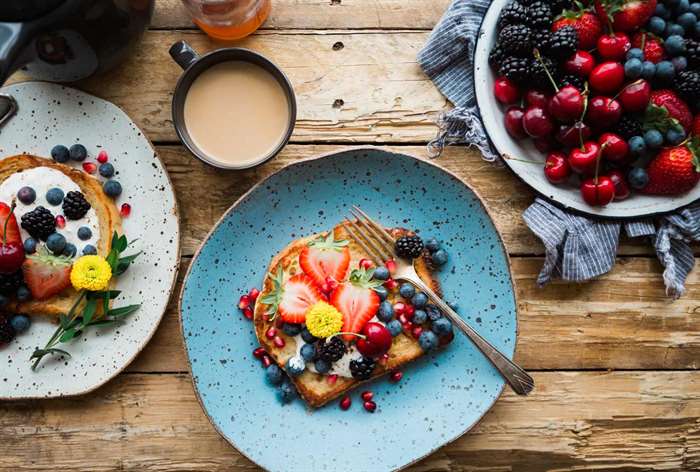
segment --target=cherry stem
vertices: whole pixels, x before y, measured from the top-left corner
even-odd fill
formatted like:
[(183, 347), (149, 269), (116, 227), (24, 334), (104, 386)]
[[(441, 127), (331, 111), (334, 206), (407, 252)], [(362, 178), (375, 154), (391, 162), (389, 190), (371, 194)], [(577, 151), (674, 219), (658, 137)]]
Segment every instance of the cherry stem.
[(511, 160), (515, 161), (520, 162), (535, 164), (542, 164), (542, 162), (537, 161), (511, 157), (506, 154), (502, 154), (501, 158), (502, 157), (507, 160)]
[(7, 242), (7, 228), (10, 217), (13, 215), (14, 210), (16, 207), (16, 200), (13, 198), (10, 209), (10, 212), (4, 223), (3, 228), (3, 246), (5, 246)]
[(550, 72), (544, 63), (542, 59), (542, 57), (538, 49), (536, 47), (533, 51), (533, 53), (537, 61), (540, 63), (553, 86), (555, 92), (559, 92), (559, 88), (557, 85)]
[(643, 79), (638, 79), (638, 80), (634, 82), (627, 85), (614, 96), (613, 95), (612, 99), (615, 100), (626, 90), (630, 87), (641, 83), (645, 80)]
[(355, 336), (362, 339), (366, 339), (366, 336), (358, 333), (348, 332), (342, 332), (342, 331), (334, 334), (327, 339), (330, 339), (340, 335), (348, 335)]
[[(594, 184), (597, 186), (598, 183), (599, 171), (601, 157), (604, 150), (609, 144), (610, 143), (606, 141), (606, 142), (602, 144), (598, 153), (596, 157), (596, 165), (594, 179)], [(596, 191), (597, 193), (597, 188)]]

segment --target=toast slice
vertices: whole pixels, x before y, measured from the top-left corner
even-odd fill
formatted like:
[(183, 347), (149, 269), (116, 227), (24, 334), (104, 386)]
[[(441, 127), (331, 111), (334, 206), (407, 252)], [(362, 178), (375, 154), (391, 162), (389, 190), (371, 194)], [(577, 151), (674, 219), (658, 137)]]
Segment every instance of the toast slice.
[[(285, 346), (279, 349), (266, 337), (265, 332), (275, 323), (267, 321), (266, 311), (268, 306), (260, 301), (274, 288), (270, 274), (275, 274), (281, 265), (284, 272), (285, 279), (302, 271), (299, 265), (299, 254), (308, 243), (328, 233), (322, 233), (295, 240), (273, 258), (270, 265), (254, 310), (254, 323), (256, 335), (260, 344), (283, 370), (288, 359), (296, 354), (296, 339), (278, 330), (278, 335), (285, 340)], [(339, 376), (334, 383), (328, 382), (328, 375), (318, 374), (307, 369), (297, 377), (290, 377), (302, 397), (311, 407), (319, 407), (366, 381), (359, 381), (353, 378)], [(391, 371), (399, 368), (423, 355), (423, 351), (417, 341), (412, 336), (401, 333), (393, 339), (386, 364), (378, 363), (372, 376), (368, 381), (386, 374)], [(347, 232), (344, 225), (340, 224), (333, 229), (335, 240), (348, 240), (351, 257), (350, 268), (356, 268), (360, 259), (368, 257), (362, 248), (354, 242)], [(436, 293), (440, 294), (440, 287), (424, 258), (415, 259), (416, 270), (421, 279), (433, 289)], [(389, 231), (397, 238), (406, 233), (406, 229), (394, 229)], [(389, 300), (393, 300), (394, 296), (390, 295)]]
[[(37, 167), (47, 167), (61, 172), (72, 180), (79, 188), (96, 213), (99, 221), (100, 237), (97, 245), (98, 255), (106, 256), (111, 249), (111, 241), (114, 231), (121, 232), (121, 217), (113, 201), (103, 193), (101, 182), (82, 171), (46, 158), (25, 154), (8, 157), (0, 160), (0, 184), (12, 175)], [(70, 286), (59, 294), (47, 300), (32, 300), (21, 303), (14, 301), (4, 308), (9, 312), (33, 315), (45, 315), (54, 317), (68, 312), (77, 299), (77, 292)]]

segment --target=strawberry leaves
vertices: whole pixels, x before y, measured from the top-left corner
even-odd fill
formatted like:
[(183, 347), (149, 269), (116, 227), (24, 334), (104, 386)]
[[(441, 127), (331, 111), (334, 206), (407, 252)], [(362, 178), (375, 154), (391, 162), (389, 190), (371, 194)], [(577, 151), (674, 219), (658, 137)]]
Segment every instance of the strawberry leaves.
[(382, 285), (383, 285), (384, 281), (373, 279), (374, 269), (369, 269), (369, 270), (360, 268), (352, 271), (349, 278), (350, 283), (356, 286), (364, 288), (373, 289), (377, 288)]
[(670, 114), (667, 108), (650, 103), (645, 112), (642, 123), (643, 129), (646, 131), (653, 129), (659, 130), (660, 132), (665, 133), (671, 129), (683, 128), (678, 120), (670, 116)]
[(325, 238), (321, 237), (315, 240), (308, 243), (308, 246), (323, 250), (329, 250), (342, 251), (343, 248), (349, 245), (349, 240), (341, 240), (335, 241), (333, 231), (330, 231)]
[(695, 167), (696, 172), (700, 173), (700, 137), (696, 136), (689, 140), (686, 145), (687, 147), (693, 155), (693, 163)]
[(269, 305), (265, 313), (270, 317), (269, 321), (273, 321), (278, 311), (279, 305), (282, 300), (284, 291), (283, 287), (284, 277), (284, 273), (281, 265), (279, 265), (276, 274), (269, 274), (269, 278), (271, 279), (273, 286), (272, 291), (267, 295), (261, 298), (261, 302), (266, 305)]

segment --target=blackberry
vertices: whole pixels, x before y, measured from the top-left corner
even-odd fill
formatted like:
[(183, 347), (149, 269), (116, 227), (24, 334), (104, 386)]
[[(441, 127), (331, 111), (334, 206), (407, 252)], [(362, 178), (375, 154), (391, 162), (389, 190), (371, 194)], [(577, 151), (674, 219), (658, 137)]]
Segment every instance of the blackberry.
[(506, 77), (517, 85), (524, 85), (528, 81), (532, 60), (530, 59), (514, 57), (506, 57), (503, 61), (499, 70), (499, 74)]
[(528, 78), (532, 81), (539, 84), (548, 84), (551, 83), (546, 71), (553, 73), (557, 68), (557, 64), (550, 58), (542, 55), (540, 60), (532, 60), (528, 69)]
[(552, 34), (549, 30), (545, 29), (537, 29), (532, 31), (531, 36), (533, 47), (541, 47), (549, 43)]
[(498, 21), (498, 27), (499, 31), (505, 27), (510, 25), (527, 23), (528, 9), (517, 1), (513, 1), (501, 10)]
[(558, 82), (559, 87), (563, 87), (569, 85), (576, 87), (579, 91), (583, 91), (585, 83), (583, 78), (579, 76), (575, 75), (564, 75)]
[(679, 73), (675, 80), (675, 86), (680, 95), (687, 101), (693, 104), (700, 102), (700, 73), (696, 70), (687, 70)]
[(339, 337), (333, 337), (328, 340), (322, 340), (319, 345), (318, 350), (318, 357), (330, 363), (340, 360), (345, 354), (347, 350), (345, 343)]
[(21, 227), (25, 229), (33, 238), (45, 241), (55, 230), (55, 219), (53, 214), (48, 210), (42, 206), (38, 206), (33, 210), (21, 216)]
[(533, 28), (550, 28), (553, 21), (553, 17), (552, 10), (548, 2), (542, 1), (536, 1), (529, 6), (527, 16), (527, 24)]
[(68, 219), (75, 220), (81, 219), (88, 211), (91, 207), (81, 192), (75, 191), (69, 191), (64, 198), (62, 207), (64, 214)]
[(0, 344), (6, 344), (10, 342), (14, 339), (16, 333), (10, 322), (9, 316), (0, 315)]
[(415, 235), (413, 236), (404, 236), (398, 239), (395, 243), (395, 250), (398, 256), (408, 259), (414, 259), (418, 257), (422, 254), (424, 246), (422, 239), (419, 236)]
[(352, 375), (354, 379), (361, 380), (366, 380), (370, 378), (376, 366), (376, 363), (372, 358), (362, 357), (361, 358), (350, 361), (349, 366)]
[(550, 0), (550, 7), (552, 10), (552, 14), (556, 15), (560, 14), (563, 10), (573, 8), (573, 0)]
[(685, 39), (686, 57), (688, 61), (690, 68), (700, 68), (700, 41), (695, 40), (691, 39)]
[(0, 294), (7, 296), (11, 296), (15, 295), (17, 291), (24, 281), (22, 272), (23, 271), (19, 270), (13, 273), (0, 273)]
[(531, 54), (532, 46), (532, 30), (524, 25), (509, 25), (500, 32), (498, 38), (498, 43), (506, 54), (528, 56)]
[(634, 117), (630, 115), (623, 115), (615, 128), (615, 133), (627, 140), (635, 136), (642, 136), (642, 125), (640, 121)]
[(491, 50), (488, 60), (490, 66), (495, 70), (499, 70), (506, 56), (501, 46), (497, 45)]
[(542, 44), (545, 54), (548, 56), (558, 60), (565, 60), (572, 56), (576, 52), (578, 45), (578, 35), (575, 29), (570, 26), (566, 26), (551, 34), (547, 42)]

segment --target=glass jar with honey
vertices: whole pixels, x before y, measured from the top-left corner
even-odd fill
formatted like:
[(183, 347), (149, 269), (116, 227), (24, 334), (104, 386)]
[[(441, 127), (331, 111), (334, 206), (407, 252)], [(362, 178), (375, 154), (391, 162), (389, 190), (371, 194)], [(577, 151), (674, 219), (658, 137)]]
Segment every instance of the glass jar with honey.
[(182, 0), (194, 21), (206, 34), (215, 39), (229, 41), (242, 38), (256, 31), (268, 16), (271, 9), (271, 0)]

